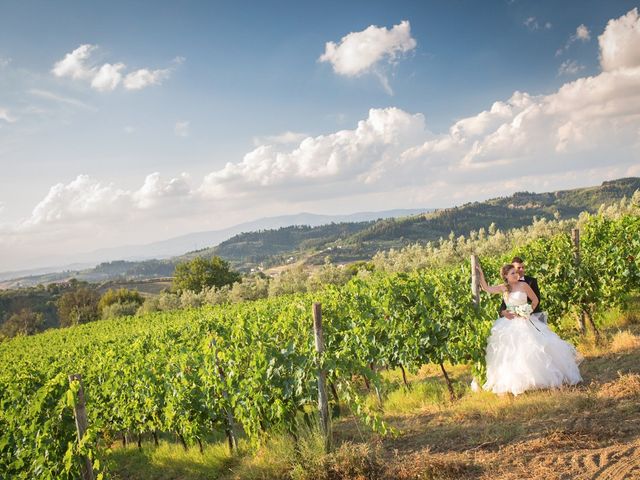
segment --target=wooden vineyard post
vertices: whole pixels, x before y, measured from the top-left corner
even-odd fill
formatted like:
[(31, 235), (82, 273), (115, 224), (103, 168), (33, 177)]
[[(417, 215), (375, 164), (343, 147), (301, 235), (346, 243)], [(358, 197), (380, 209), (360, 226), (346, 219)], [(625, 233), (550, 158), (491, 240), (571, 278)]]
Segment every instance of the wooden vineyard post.
[[(328, 400), (326, 385), (326, 371), (321, 367), (318, 372), (318, 395), (319, 409), (322, 429), (325, 439), (325, 450), (328, 454), (330, 450), (332, 441), (331, 424), (329, 413)], [(321, 305), (320, 303), (313, 303), (313, 325), (316, 351), (319, 358), (325, 349), (323, 335)]]
[(471, 256), (471, 286), (473, 303), (476, 310), (480, 308), (480, 287), (478, 275), (477, 268), (479, 264), (477, 255), (473, 254)]
[[(476, 312), (478, 312), (480, 307), (480, 287), (479, 276), (477, 270), (478, 265), (479, 267), (479, 261), (477, 255), (472, 254), (470, 258), (471, 268), (471, 287), (472, 299)], [(443, 365), (440, 365), (446, 380), (452, 402), (455, 397), (450, 381), (447, 375)], [(477, 383), (475, 377), (473, 381)]]
[[(77, 396), (77, 401), (74, 407), (74, 414), (77, 432), (78, 441), (80, 442), (83, 438), (88, 427), (88, 422), (86, 413), (85, 400), (81, 374), (73, 374), (68, 376), (70, 384), (75, 381), (79, 381), (79, 388)], [(94, 480), (93, 468), (91, 460), (89, 457), (85, 456), (82, 466), (82, 476), (83, 480)]]
[[(573, 247), (574, 264), (576, 272), (576, 275), (579, 279), (580, 275), (580, 234), (579, 229), (575, 228), (571, 230), (571, 235)], [(585, 314), (582, 309), (578, 315), (577, 326), (581, 334), (585, 334)]]
[[(226, 389), (222, 389), (222, 395), (224, 400), (229, 407), (226, 411), (227, 417), (226, 433), (228, 441), (229, 448), (232, 453), (237, 450), (238, 446), (237, 441), (237, 436), (235, 430), (235, 421), (232, 410), (229, 403), (229, 397)], [(212, 339), (210, 343), (210, 347), (213, 351), (213, 355), (216, 367), (222, 383), (225, 384), (226, 378), (223, 369), (219, 366), (218, 361), (215, 339)]]

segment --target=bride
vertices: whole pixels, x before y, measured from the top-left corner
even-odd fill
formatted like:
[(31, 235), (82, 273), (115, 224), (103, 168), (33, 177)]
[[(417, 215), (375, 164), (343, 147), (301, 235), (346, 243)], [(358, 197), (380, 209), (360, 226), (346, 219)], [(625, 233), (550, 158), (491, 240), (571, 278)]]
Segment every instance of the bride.
[[(516, 316), (511, 320), (505, 317), (498, 318), (492, 328), (486, 350), (487, 380), (482, 389), (501, 394), (509, 392), (516, 395), (528, 390), (559, 387), (565, 384), (574, 385), (582, 380), (578, 367), (577, 353), (574, 347), (559, 338), (545, 323), (530, 315), (540, 301), (529, 285), (519, 280), (519, 275), (513, 265), (504, 265), (500, 271), (504, 284), (492, 286), (487, 285), (482, 269), (478, 266), (481, 288), (490, 294), (502, 294), (509, 311), (514, 312)], [(528, 299), (532, 302), (529, 306)]]

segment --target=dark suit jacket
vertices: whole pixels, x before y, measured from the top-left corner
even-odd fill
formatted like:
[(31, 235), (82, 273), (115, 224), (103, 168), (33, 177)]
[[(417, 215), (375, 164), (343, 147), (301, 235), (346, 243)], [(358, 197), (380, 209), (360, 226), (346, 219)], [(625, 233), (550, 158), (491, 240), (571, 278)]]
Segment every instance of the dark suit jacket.
[[(523, 281), (527, 283), (531, 288), (538, 298), (539, 302), (537, 306), (532, 313), (537, 313), (541, 312), (541, 298), (538, 285), (536, 278), (527, 276), (525, 274)], [(506, 309), (506, 305), (503, 298), (499, 311), (499, 316), (502, 316), (502, 311)]]

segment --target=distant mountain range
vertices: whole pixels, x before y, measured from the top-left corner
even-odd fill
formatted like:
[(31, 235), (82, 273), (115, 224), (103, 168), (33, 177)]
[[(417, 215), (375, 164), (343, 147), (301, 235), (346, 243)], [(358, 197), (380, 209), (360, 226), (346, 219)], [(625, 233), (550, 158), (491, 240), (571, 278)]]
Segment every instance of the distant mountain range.
[(73, 276), (78, 277), (78, 272), (85, 273), (100, 263), (121, 260), (128, 262), (139, 262), (156, 259), (166, 259), (216, 245), (242, 232), (270, 230), (293, 225), (317, 226), (331, 223), (368, 221), (412, 214), (434, 210), (426, 208), (422, 209), (397, 209), (379, 212), (363, 212), (339, 215), (323, 215), (303, 212), (298, 214), (263, 218), (239, 224), (225, 229), (191, 233), (165, 240), (142, 245), (132, 245), (101, 249), (91, 252), (76, 254), (72, 257), (60, 257), (55, 260), (57, 265), (18, 271), (0, 272), (0, 288), (16, 284), (8, 280), (21, 279), (20, 285), (30, 285), (37, 281), (36, 277), (42, 277), (43, 282), (53, 281)]
[(582, 211), (596, 212), (602, 204), (611, 204), (625, 197), (630, 198), (640, 187), (640, 178), (633, 177), (604, 182), (599, 186), (544, 193), (518, 192), (512, 195), (440, 210), (420, 209), (394, 210), (333, 216), (304, 213), (256, 220), (218, 231), (194, 233), (147, 245), (125, 247), (94, 252), (95, 258), (119, 258), (127, 260), (104, 262), (94, 268), (73, 271), (32, 273), (28, 275), (5, 274), (0, 288), (6, 288), (58, 281), (73, 277), (92, 282), (101, 282), (119, 279), (144, 279), (171, 276), (175, 263), (199, 256), (208, 257), (218, 255), (231, 262), (233, 267), (242, 271), (266, 268), (296, 262), (319, 265), (328, 257), (335, 263), (369, 259), (378, 251), (401, 247), (416, 242), (424, 243), (446, 237), (451, 233), (457, 236), (468, 235), (470, 231), (488, 227), (493, 223), (502, 230), (530, 225), (534, 218), (576, 218)]

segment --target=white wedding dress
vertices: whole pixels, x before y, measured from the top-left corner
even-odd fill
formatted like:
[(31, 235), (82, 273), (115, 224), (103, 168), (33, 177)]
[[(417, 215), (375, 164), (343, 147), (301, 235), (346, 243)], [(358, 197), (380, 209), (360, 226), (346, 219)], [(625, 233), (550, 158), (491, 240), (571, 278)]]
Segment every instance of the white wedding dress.
[[(578, 367), (579, 359), (574, 347), (561, 339), (543, 323), (533, 316), (528, 319), (517, 317), (511, 320), (501, 317), (493, 325), (486, 349), (487, 380), (482, 389), (496, 393), (510, 393), (517, 395), (528, 390), (559, 387), (565, 384), (574, 385), (582, 380)], [(506, 303), (508, 307), (527, 303), (527, 296), (525, 292), (516, 291), (509, 293)]]

